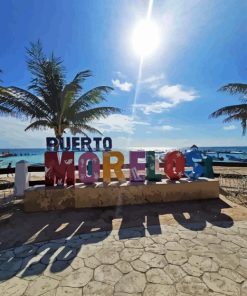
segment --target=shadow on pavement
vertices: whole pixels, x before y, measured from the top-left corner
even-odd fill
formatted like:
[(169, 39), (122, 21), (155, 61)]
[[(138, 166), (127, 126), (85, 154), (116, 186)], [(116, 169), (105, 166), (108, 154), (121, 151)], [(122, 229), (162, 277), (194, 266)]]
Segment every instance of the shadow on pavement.
[[(228, 215), (221, 211), (231, 207), (220, 199), (212, 200), (177, 202), (171, 203), (126, 206), (105, 208), (58, 211), (38, 213), (25, 213), (19, 210), (4, 212), (0, 212), (0, 251), (0, 280), (6, 280), (16, 275), (23, 277), (31, 276), (41, 274), (49, 265), (51, 273), (61, 272), (69, 266), (80, 251), (83, 246), (84, 250), (86, 245), (103, 241), (107, 238), (113, 229), (118, 231), (119, 239), (127, 239), (133, 237), (144, 237), (147, 231), (151, 235), (156, 235), (161, 234), (161, 224), (180, 224), (185, 228), (194, 231), (198, 231), (203, 230), (208, 222), (219, 227), (228, 228), (233, 225), (233, 219)], [(5, 250), (14, 247), (14, 250)]]

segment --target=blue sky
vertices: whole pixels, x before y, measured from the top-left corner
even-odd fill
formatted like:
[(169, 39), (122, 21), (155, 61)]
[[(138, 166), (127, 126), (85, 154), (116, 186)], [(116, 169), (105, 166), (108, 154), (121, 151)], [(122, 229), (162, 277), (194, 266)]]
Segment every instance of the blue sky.
[[(67, 70), (68, 82), (78, 72), (85, 69), (91, 69), (95, 75), (85, 83), (85, 89), (100, 85), (114, 86), (115, 90), (108, 98), (108, 104), (122, 108), (124, 112), (120, 115), (113, 115), (104, 120), (94, 123), (96, 127), (102, 130), (105, 136), (112, 136), (115, 147), (139, 146), (152, 146), (179, 147), (188, 146), (194, 143), (200, 146), (227, 146), (246, 145), (247, 139), (241, 136), (240, 123), (223, 124), (221, 119), (207, 119), (210, 113), (223, 106), (237, 103), (239, 97), (217, 92), (219, 87), (230, 82), (246, 82), (247, 72), (247, 2), (232, 0), (176, 1), (154, 0), (151, 16), (158, 26), (160, 35), (160, 45), (151, 56), (144, 58), (142, 72), (139, 82), (137, 82), (140, 57), (134, 52), (131, 37), (137, 23), (146, 17), (149, 1), (115, 0), (46, 0), (38, 1), (24, 0), (20, 1), (0, 0), (0, 68), (4, 71), (1, 77), (5, 86), (12, 85), (27, 88), (30, 80), (25, 61), (25, 49), (31, 41), (41, 40), (47, 54), (52, 51), (63, 59)], [(27, 122), (5, 117), (0, 117), (0, 148), (25, 147), (41, 147), (45, 145), (45, 136), (53, 136), (52, 131), (23, 132)], [(133, 113), (134, 99), (137, 87), (138, 91)]]

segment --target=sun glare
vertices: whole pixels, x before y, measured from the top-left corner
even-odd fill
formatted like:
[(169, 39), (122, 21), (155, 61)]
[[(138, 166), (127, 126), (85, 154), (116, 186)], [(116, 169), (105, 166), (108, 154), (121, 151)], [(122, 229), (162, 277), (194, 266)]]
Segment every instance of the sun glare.
[(144, 57), (149, 56), (155, 52), (155, 51), (158, 47), (160, 40), (159, 32), (157, 24), (153, 21), (149, 20), (141, 20), (136, 26), (133, 32), (132, 39), (134, 49), (137, 55)]

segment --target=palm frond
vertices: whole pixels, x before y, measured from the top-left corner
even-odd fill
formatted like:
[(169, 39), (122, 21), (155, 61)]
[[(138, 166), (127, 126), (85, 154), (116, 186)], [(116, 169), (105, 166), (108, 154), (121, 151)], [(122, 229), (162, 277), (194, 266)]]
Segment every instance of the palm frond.
[(97, 129), (86, 124), (71, 124), (69, 128), (72, 134), (74, 135), (78, 133), (83, 133), (81, 134), (88, 135), (85, 133), (86, 131), (92, 133), (97, 133), (101, 135), (103, 134)]
[(212, 113), (209, 117), (212, 118), (218, 118), (219, 116), (226, 115), (231, 115), (239, 112), (243, 112), (247, 110), (247, 104), (239, 104), (237, 105), (227, 106), (219, 109)]
[(76, 122), (89, 122), (93, 120), (98, 120), (96, 119), (104, 118), (111, 114), (115, 113), (119, 113), (122, 111), (118, 108), (112, 107), (98, 107), (90, 109), (74, 114), (74, 118), (73, 121)]
[(114, 89), (108, 86), (99, 86), (92, 89), (85, 93), (81, 96), (72, 104), (71, 109), (74, 110), (84, 110), (95, 104), (98, 104), (106, 100), (105, 97), (106, 93), (107, 94)]
[(30, 125), (25, 128), (25, 131), (29, 130), (32, 129), (30, 130), (42, 129), (51, 128), (51, 124), (46, 120), (39, 120), (32, 122)]
[(227, 92), (234, 95), (237, 94), (247, 95), (247, 84), (241, 83), (230, 83), (226, 85), (225, 85), (218, 90), (219, 91)]

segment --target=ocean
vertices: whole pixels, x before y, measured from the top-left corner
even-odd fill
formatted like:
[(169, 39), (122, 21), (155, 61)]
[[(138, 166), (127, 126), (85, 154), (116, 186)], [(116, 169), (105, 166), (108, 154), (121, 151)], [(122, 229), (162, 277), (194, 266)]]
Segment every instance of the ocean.
[[(25, 149), (0, 149), (0, 168), (6, 168), (10, 162), (12, 167), (15, 167), (16, 163), (21, 160), (26, 160), (32, 165), (40, 165), (44, 164), (44, 152), (47, 150), (42, 148), (38, 149), (27, 148)], [(214, 161), (231, 162), (247, 162), (247, 147), (243, 146), (234, 146), (230, 147), (199, 147), (199, 150), (204, 151), (213, 158)], [(147, 151), (150, 150), (156, 151), (158, 156), (159, 155), (164, 152), (165, 153), (169, 151), (177, 149), (184, 152), (186, 150), (190, 148), (186, 147), (179, 148), (161, 147), (136, 147), (131, 150), (136, 150), (143, 149)], [(125, 159), (125, 163), (129, 163), (129, 150), (124, 150), (116, 148), (113, 150), (121, 151), (124, 155)], [(83, 152), (75, 152), (75, 163), (77, 164), (80, 156)], [(9, 153), (13, 155), (12, 156), (1, 158), (2, 153)], [(102, 160), (102, 152), (95, 152), (98, 156), (101, 162)]]

